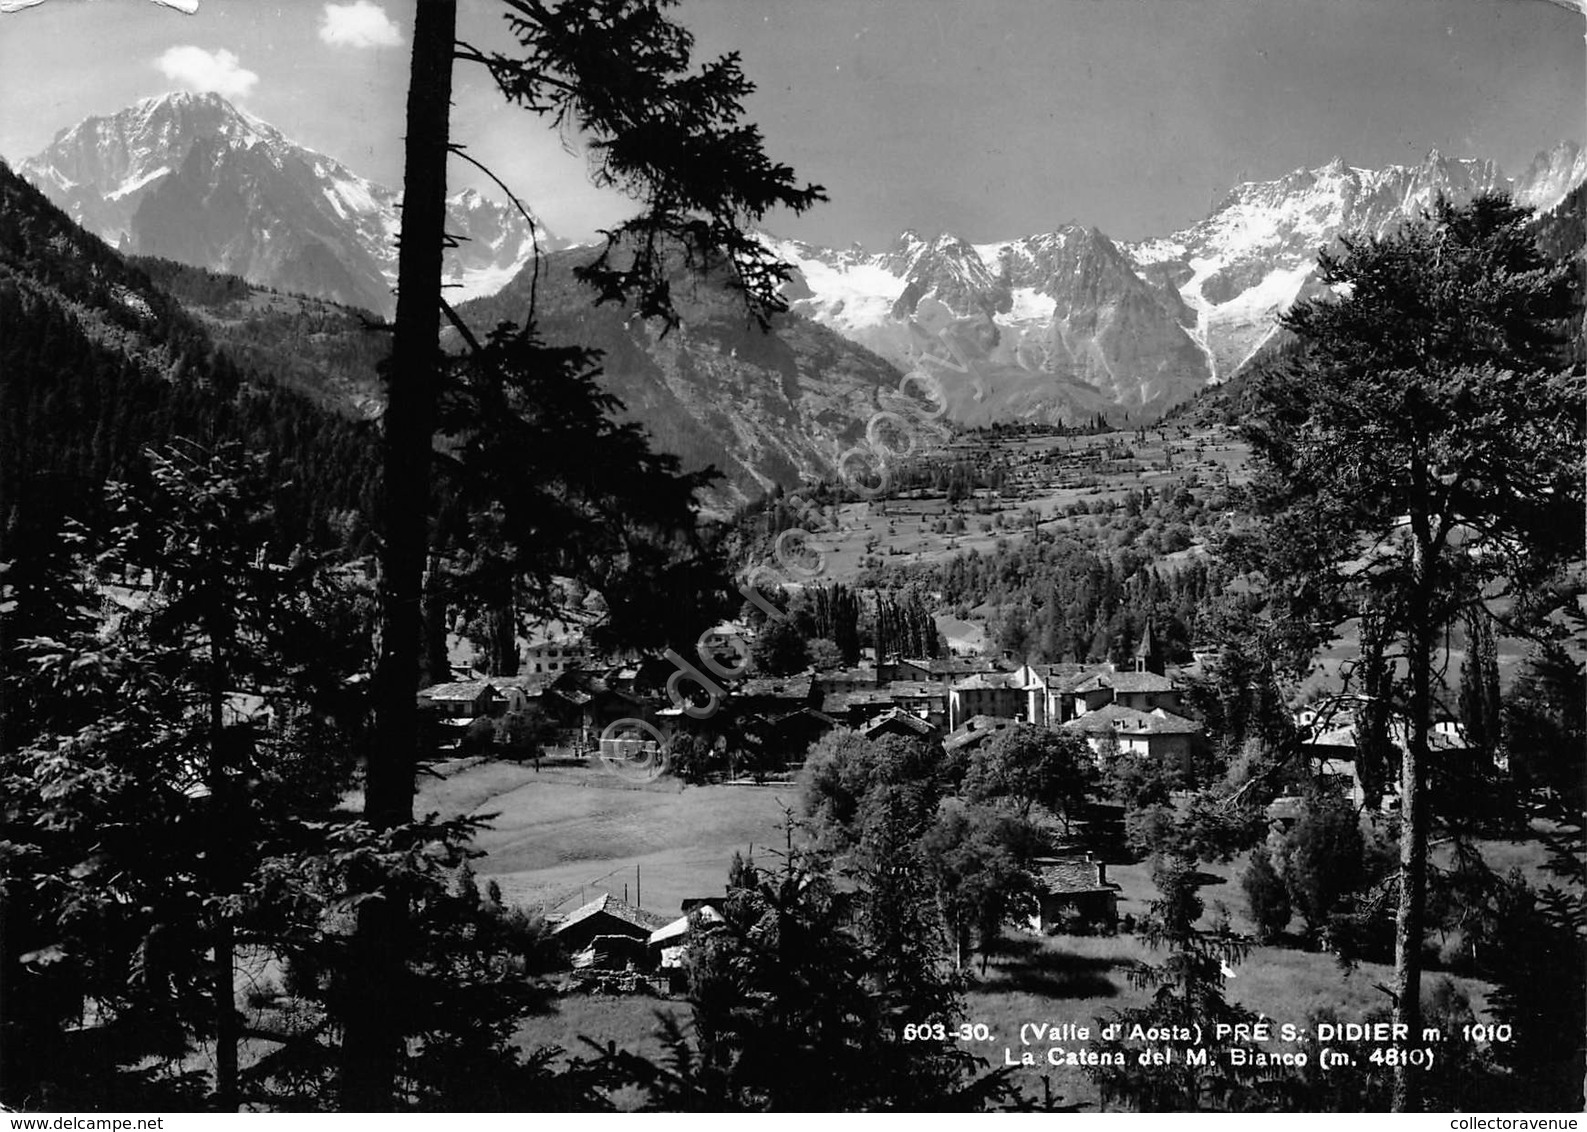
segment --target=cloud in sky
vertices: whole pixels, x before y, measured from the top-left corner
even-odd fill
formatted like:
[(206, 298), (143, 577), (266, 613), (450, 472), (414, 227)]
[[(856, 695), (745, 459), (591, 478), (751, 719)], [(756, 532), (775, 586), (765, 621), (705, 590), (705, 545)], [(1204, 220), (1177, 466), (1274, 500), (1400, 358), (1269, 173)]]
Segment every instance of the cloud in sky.
[(319, 28), (319, 38), (328, 45), (358, 48), (396, 46), (402, 42), (399, 30), (381, 6), (368, 0), (356, 0), (347, 4), (325, 3), (322, 21)]
[(241, 67), (237, 55), (223, 48), (212, 53), (192, 44), (170, 47), (155, 61), (155, 65), (168, 79), (196, 92), (214, 92), (230, 98), (245, 97), (258, 81), (259, 75)]

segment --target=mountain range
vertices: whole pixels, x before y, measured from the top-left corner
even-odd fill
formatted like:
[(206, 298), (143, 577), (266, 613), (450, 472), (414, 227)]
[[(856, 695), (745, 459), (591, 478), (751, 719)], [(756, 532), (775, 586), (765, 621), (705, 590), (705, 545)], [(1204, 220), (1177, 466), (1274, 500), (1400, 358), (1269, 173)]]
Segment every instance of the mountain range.
[[(143, 100), (112, 115), (92, 117), (58, 134), (46, 149), (22, 162), (17, 170), (86, 229), (123, 252), (167, 258), (241, 276), (263, 285), (334, 300), (389, 316), (393, 311), (401, 192), (360, 177), (337, 160), (294, 143), (274, 127), (214, 94), (176, 92)], [(448, 200), (447, 231), (460, 238), (445, 260), (451, 296), (459, 300), (497, 291), (527, 263), (535, 245), (528, 225), (516, 211), (466, 189)], [(540, 230), (541, 247), (555, 248), (564, 244)]]
[[(540, 329), (548, 341), (602, 349), (605, 384), (650, 431), (660, 449), (681, 455), (690, 469), (712, 463), (725, 473), (716, 504), (739, 502), (770, 487), (833, 474), (836, 454), (862, 434), (880, 389), (917, 365), (940, 377), (952, 421), (970, 426), (1009, 421), (1145, 423), (1239, 373), (1276, 334), (1276, 317), (1298, 298), (1318, 293), (1317, 253), (1350, 233), (1383, 234), (1444, 194), (1459, 200), (1487, 190), (1506, 190), (1523, 203), (1547, 210), (1587, 178), (1587, 153), (1568, 141), (1542, 153), (1519, 177), (1509, 178), (1491, 162), (1430, 153), (1421, 164), (1368, 171), (1338, 159), (1273, 180), (1235, 185), (1198, 224), (1164, 237), (1128, 242), (1079, 223), (992, 244), (906, 232), (884, 252), (830, 249), (767, 234), (762, 236), (795, 270), (784, 291), (792, 309), (763, 336), (710, 280), (689, 286), (683, 328), (667, 336), (612, 307), (593, 308), (571, 271), (588, 254), (541, 231)], [(71, 127), (18, 170), (87, 230), (122, 250), (242, 276), (254, 283), (391, 313), (400, 194), (302, 146), (216, 95), (168, 94)], [(447, 230), (464, 238), (446, 255), (452, 298), (480, 331), (524, 312), (534, 238), (518, 213), (467, 190), (451, 199)], [(361, 415), (379, 415), (380, 390), (366, 346), (319, 390), (312, 389), (313, 357), (301, 358), (290, 384), (324, 401), (345, 400)], [(200, 312), (215, 334), (232, 337), (272, 308), (251, 302), (227, 314)]]
[(769, 236), (770, 244), (799, 271), (787, 292), (794, 309), (871, 348), (902, 368), (921, 366), (941, 379), (954, 420), (970, 424), (1029, 419), (1072, 423), (1097, 413), (1141, 423), (1238, 372), (1277, 331), (1276, 317), (1298, 299), (1318, 293), (1317, 254), (1348, 234), (1382, 235), (1433, 203), (1440, 193), (1460, 202), (1484, 191), (1507, 191), (1520, 203), (1547, 211), (1587, 178), (1587, 151), (1564, 141), (1539, 155), (1519, 177), (1509, 178), (1490, 161), (1449, 158), (1433, 150), (1420, 165), (1371, 170), (1353, 167), (1338, 159), (1270, 181), (1237, 184), (1200, 223), (1165, 237), (1133, 242), (1117, 241), (1095, 228), (1068, 223), (1048, 233), (977, 245), (947, 233), (928, 239), (907, 231), (886, 251), (872, 254), (857, 246), (842, 252)]

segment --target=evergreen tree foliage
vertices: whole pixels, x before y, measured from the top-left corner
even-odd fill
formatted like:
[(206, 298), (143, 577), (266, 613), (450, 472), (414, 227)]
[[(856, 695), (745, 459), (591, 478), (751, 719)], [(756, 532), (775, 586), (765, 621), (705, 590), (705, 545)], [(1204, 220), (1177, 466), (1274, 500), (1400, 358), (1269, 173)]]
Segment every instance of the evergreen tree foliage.
[[(1131, 973), (1131, 982), (1152, 995), (1147, 1006), (1112, 1011), (1109, 1022), (1121, 1027), (1121, 1037), (1097, 1043), (1098, 1052), (1124, 1052), (1124, 1066), (1106, 1065), (1086, 1070), (1101, 1090), (1105, 1101), (1148, 1112), (1181, 1112), (1210, 1110), (1245, 1111), (1272, 1108), (1275, 1102), (1267, 1081), (1277, 1075), (1233, 1062), (1225, 1053), (1231, 1044), (1250, 1049), (1248, 1042), (1214, 1043), (1210, 1038), (1216, 1025), (1251, 1024), (1257, 1019), (1253, 1012), (1226, 1001), (1223, 969), (1244, 959), (1248, 945), (1224, 933), (1204, 931), (1195, 926), (1203, 911), (1193, 861), (1180, 858), (1155, 858), (1152, 877), (1159, 896), (1151, 903), (1141, 934), (1148, 946), (1168, 951), (1162, 964), (1139, 964)], [(1198, 1032), (1211, 1049), (1205, 1066), (1192, 1065), (1182, 1051)], [(1142, 1049), (1161, 1051), (1177, 1047), (1175, 1058), (1163, 1065), (1142, 1065), (1136, 1059)]]
[[(881, 906), (851, 922), (851, 902), (817, 863), (791, 848), (779, 870), (769, 872), (741, 859), (735, 865), (721, 924), (708, 926), (689, 953), (689, 1001), (693, 1009), (691, 1032), (669, 1020), (665, 1027), (666, 1064), (659, 1066), (629, 1052), (607, 1046), (602, 1059), (618, 1077), (642, 1086), (650, 1109), (673, 1112), (778, 1111), (978, 1111), (1008, 1095), (1003, 1073), (982, 1073), (983, 1064), (958, 1042), (904, 1041), (905, 1024), (956, 1025), (963, 1006), (929, 949), (891, 925), (885, 938), (872, 936)], [(863, 888), (854, 896), (865, 904), (906, 895), (911, 881), (893, 879), (891, 895)], [(908, 878), (909, 864), (889, 863), (906, 871), (894, 876)]]
[[(75, 612), (57, 614), (58, 635), (22, 639), (6, 692), (27, 707), (9, 721), (8, 746), (0, 761), (9, 801), (4, 875), (7, 1006), (4, 1024), (7, 1101), (35, 1107), (150, 1104), (235, 1110), (240, 1100), (234, 958), (240, 942), (254, 937), (245, 905), (249, 880), (265, 856), (314, 837), (310, 825), (336, 802), (350, 772), (345, 677), (361, 665), (355, 601), (317, 559), (272, 547), (269, 491), (260, 463), (190, 449), (152, 455), (148, 494), (113, 485), (108, 494), (120, 524), (100, 548), (73, 535), (52, 591)], [(200, 1039), (213, 1048), (214, 1080), (183, 1070), (183, 1058)]]
[(1314, 939), (1324, 932), (1344, 901), (1363, 886), (1365, 878), (1364, 845), (1357, 813), (1346, 801), (1333, 795), (1313, 794), (1305, 799), (1299, 817), (1274, 848), (1274, 866), (1283, 878), (1293, 907), (1304, 917), (1308, 937)]
[[(449, 122), (453, 55), (486, 65), (506, 97), (585, 139), (596, 184), (626, 191), (641, 203), (641, 213), (610, 234), (606, 248), (578, 274), (596, 287), (596, 301), (632, 302), (639, 317), (676, 325), (670, 271), (679, 255), (689, 269), (726, 269), (756, 314), (781, 308), (778, 287), (788, 273), (745, 228), (776, 206), (803, 210), (823, 197), (817, 186), (797, 186), (792, 171), (765, 158), (758, 130), (741, 122), (743, 100), (752, 89), (732, 56), (693, 70), (691, 35), (667, 17), (667, 3), (626, 0), (549, 7), (534, 0), (509, 0), (507, 21), (522, 54), (490, 54), (455, 42), (456, 0), (430, 0), (417, 8), (406, 118), (403, 225), (392, 359), (388, 370), (381, 528), (381, 653), (375, 677), (375, 749), (366, 774), (365, 813), (378, 832), (411, 823), (417, 737), (415, 700), (421, 648), (420, 614), (432, 513), (432, 459), (438, 434), (470, 435), (476, 466), (467, 470), (510, 497), (467, 509), (465, 522), (484, 526), (482, 544), (535, 583), (545, 577), (546, 558), (518, 563), (515, 552), (578, 553), (584, 539), (564, 548), (554, 541), (572, 519), (583, 536), (609, 523), (624, 552), (606, 579), (641, 578), (650, 595), (675, 579), (654, 572), (666, 549), (634, 535), (658, 510), (688, 518), (688, 485), (647, 499), (642, 486), (611, 481), (599, 453), (582, 450), (557, 468), (550, 488), (494, 475), (502, 457), (523, 459), (521, 411), (536, 407), (534, 382), (548, 373), (571, 378), (565, 390), (539, 385), (580, 422), (603, 418), (609, 405), (594, 398), (584, 352), (543, 347), (532, 306), (525, 324), (469, 344), (478, 380), (464, 382), (444, 399), (437, 321), (443, 310), (441, 269), (447, 158), (452, 151)], [(390, 1106), (411, 1011), (385, 987), (402, 979), (407, 897), (395, 887), (384, 898), (360, 903), (351, 964), (339, 1098), (343, 1107), (374, 1112)], [(596, 427), (602, 438), (666, 476), (632, 431)], [(662, 607), (647, 595), (637, 609)]]
[[(272, 481), (271, 520), (276, 541), (328, 549), (339, 539), (339, 520), (371, 505), (377, 460), (373, 429), (321, 408), (248, 361), (220, 349), (209, 331), (143, 273), (77, 227), (32, 187), (0, 162), (0, 321), (7, 329), (0, 337), (0, 527), (17, 586), (50, 551), (62, 522), (70, 516), (101, 535), (113, 521), (103, 494), (104, 483), (117, 481), (146, 496), (151, 487), (144, 451), (185, 439), (209, 448), (235, 442), (266, 459)], [(23, 604), (18, 616), (34, 616), (34, 608)]]
[(1490, 763), (1500, 757), (1502, 741), (1502, 707), (1496, 642), (1491, 613), (1478, 604), (1466, 616), (1467, 653), (1460, 671), (1459, 708), (1468, 747)]
[[(1427, 217), (1385, 237), (1346, 240), (1341, 251), (1320, 256), (1321, 278), (1336, 294), (1298, 304), (1283, 320), (1304, 346), (1257, 389), (1258, 411), (1247, 430), (1258, 465), (1256, 493), (1267, 522), (1245, 546), (1244, 560), (1267, 575), (1275, 620), (1301, 663), (1366, 594), (1376, 597), (1386, 635), (1404, 643), (1408, 677), (1400, 700), (1410, 731), (1402, 765), (1402, 879), (1396, 950), (1396, 1021), (1417, 1032), (1427, 863), (1429, 743), (1436, 641), (1472, 593), (1510, 593), (1517, 603), (1511, 619), (1524, 622), (1551, 571), (1582, 545), (1582, 378), (1563, 371), (1562, 327), (1579, 309), (1572, 268), (1543, 258), (1528, 226), (1528, 214), (1501, 197), (1481, 197), (1462, 207), (1441, 201)], [(1396, 1074), (1396, 1109), (1417, 1108), (1414, 1072), (1405, 1066)]]
[(1270, 943), (1279, 938), (1287, 927), (1292, 914), (1289, 892), (1282, 879), (1278, 874), (1265, 847), (1260, 847), (1252, 852), (1248, 866), (1241, 878), (1241, 885), (1246, 897), (1251, 918), (1257, 929), (1259, 942)]

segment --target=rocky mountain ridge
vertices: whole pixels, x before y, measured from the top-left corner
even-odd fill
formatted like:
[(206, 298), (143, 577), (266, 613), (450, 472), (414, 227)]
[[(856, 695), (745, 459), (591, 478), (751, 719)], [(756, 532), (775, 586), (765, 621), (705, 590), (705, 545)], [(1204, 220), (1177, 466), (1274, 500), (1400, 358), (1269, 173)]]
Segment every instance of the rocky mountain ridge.
[(839, 251), (770, 236), (766, 238), (799, 272), (786, 291), (793, 308), (906, 368), (919, 366), (940, 377), (954, 420), (974, 424), (1013, 419), (1077, 422), (1101, 411), (1112, 419), (1141, 423), (1238, 372), (1275, 333), (1277, 316), (1298, 299), (1317, 293), (1316, 254), (1349, 233), (1381, 235), (1433, 203), (1440, 193), (1460, 201), (1485, 191), (1506, 191), (1523, 204), (1546, 211), (1587, 178), (1587, 151), (1564, 141), (1536, 158), (1518, 178), (1510, 179), (1490, 161), (1448, 158), (1433, 150), (1419, 165), (1372, 170), (1349, 166), (1340, 158), (1269, 181), (1240, 183), (1228, 192), (1202, 222), (1166, 237), (1124, 244), (1096, 229), (1070, 223), (1046, 233), (978, 245), (947, 233), (928, 240), (906, 231), (888, 250), (871, 255), (858, 246)]

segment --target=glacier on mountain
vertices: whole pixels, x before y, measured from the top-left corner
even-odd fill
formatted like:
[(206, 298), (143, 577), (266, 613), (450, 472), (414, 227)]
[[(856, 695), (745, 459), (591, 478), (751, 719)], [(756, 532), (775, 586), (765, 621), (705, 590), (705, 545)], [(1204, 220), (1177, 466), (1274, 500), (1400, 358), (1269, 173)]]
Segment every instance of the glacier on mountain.
[(1119, 244), (1094, 228), (1071, 224), (1052, 232), (971, 245), (948, 232), (929, 239), (907, 230), (885, 252), (869, 253), (857, 245), (841, 252), (770, 235), (763, 238), (796, 272), (784, 292), (793, 308), (906, 368), (928, 363), (946, 334), (969, 359), (984, 397), (967, 397), (970, 381), (944, 376), (955, 419), (1035, 419), (1075, 423), (1101, 411), (1116, 422), (1146, 420), (1239, 371), (1278, 333), (1278, 317), (1296, 301), (1322, 291), (1315, 273), (1318, 252), (1350, 233), (1381, 235), (1433, 204), (1441, 193), (1459, 201), (1485, 191), (1509, 191), (1520, 203), (1546, 211), (1587, 178), (1587, 153), (1570, 141), (1539, 154), (1523, 175), (1511, 180), (1490, 161), (1446, 157), (1433, 149), (1420, 164), (1367, 170), (1335, 157), (1321, 166), (1232, 187), (1201, 222), (1169, 235)]

